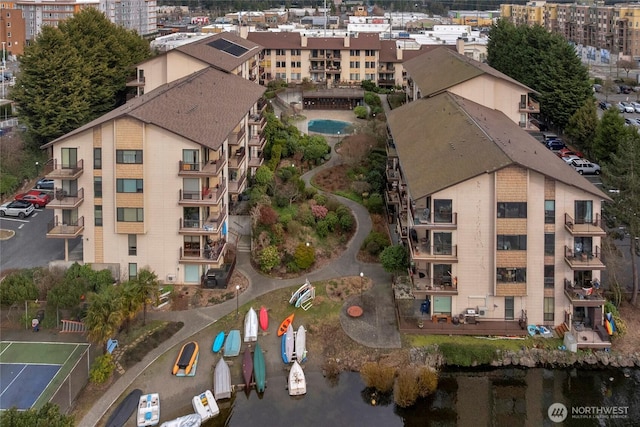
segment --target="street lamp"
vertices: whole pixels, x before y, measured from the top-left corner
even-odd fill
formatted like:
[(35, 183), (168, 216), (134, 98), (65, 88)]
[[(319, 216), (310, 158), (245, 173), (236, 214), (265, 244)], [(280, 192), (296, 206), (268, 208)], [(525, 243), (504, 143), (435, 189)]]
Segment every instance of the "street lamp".
[(236, 300), (237, 304), (236, 311), (236, 317), (240, 316), (239, 315), (239, 292), (240, 286), (238, 285), (236, 285)]
[(362, 272), (360, 272), (360, 290), (360, 298), (362, 302), (363, 281), (364, 275), (364, 273)]
[(36, 172), (36, 176), (40, 175), (39, 174), (39, 163), (37, 160), (35, 163)]

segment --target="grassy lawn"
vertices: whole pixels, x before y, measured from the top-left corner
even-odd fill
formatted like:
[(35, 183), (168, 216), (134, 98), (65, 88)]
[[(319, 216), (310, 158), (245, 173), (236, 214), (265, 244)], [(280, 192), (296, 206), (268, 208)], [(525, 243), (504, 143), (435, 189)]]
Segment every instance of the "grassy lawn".
[(458, 335), (453, 336), (445, 335), (417, 335), (405, 334), (403, 337), (403, 346), (414, 347), (420, 347), (434, 345), (450, 344), (462, 346), (469, 346), (486, 345), (494, 347), (496, 349), (517, 351), (524, 347), (530, 348), (543, 346), (543, 348), (552, 349), (556, 348), (562, 344), (562, 340), (554, 338), (547, 339), (527, 337), (523, 340), (509, 339), (492, 339), (478, 338), (474, 336)]

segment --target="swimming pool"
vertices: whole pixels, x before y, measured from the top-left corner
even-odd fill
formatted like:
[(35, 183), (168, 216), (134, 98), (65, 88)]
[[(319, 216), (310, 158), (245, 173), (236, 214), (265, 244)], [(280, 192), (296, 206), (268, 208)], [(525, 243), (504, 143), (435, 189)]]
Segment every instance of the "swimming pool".
[(319, 119), (317, 120), (312, 120), (308, 122), (308, 131), (313, 132), (336, 135), (339, 134), (345, 134), (350, 133), (351, 127), (351, 123), (340, 121), (324, 119)]

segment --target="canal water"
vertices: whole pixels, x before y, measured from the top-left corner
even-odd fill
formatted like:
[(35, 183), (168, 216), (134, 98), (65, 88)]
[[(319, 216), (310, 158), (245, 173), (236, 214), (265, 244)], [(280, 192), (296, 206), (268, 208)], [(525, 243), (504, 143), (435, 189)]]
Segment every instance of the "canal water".
[[(318, 373), (308, 373), (307, 378), (307, 395), (297, 398), (288, 397), (285, 376), (270, 376), (266, 393), (259, 397), (254, 389), (248, 396), (243, 392), (238, 392), (232, 401), (220, 402), (221, 415), (202, 425), (206, 427), (228, 426), (233, 427), (245, 427), (250, 425), (279, 426), (291, 425), (312, 427), (367, 426), (373, 427), (414, 426), (576, 426), (640, 426), (640, 370), (594, 370), (501, 369), (482, 371), (446, 371), (441, 373), (438, 389), (432, 396), (421, 400), (411, 409), (396, 408), (392, 397), (375, 396), (365, 388), (358, 373), (343, 373), (336, 382), (331, 382)], [(553, 423), (549, 417), (549, 407), (557, 403), (563, 404), (566, 409), (563, 423)], [(555, 416), (561, 417), (564, 413), (555, 411)], [(183, 413), (193, 412), (188, 407)]]

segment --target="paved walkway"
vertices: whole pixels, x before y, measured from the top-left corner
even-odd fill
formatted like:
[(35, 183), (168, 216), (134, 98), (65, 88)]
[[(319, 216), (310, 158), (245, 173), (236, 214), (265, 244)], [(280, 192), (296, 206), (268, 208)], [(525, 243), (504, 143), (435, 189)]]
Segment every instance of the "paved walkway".
[[(400, 348), (401, 344), (392, 300), (391, 277), (379, 264), (360, 263), (356, 257), (363, 241), (370, 231), (372, 226), (368, 211), (362, 205), (339, 196), (340, 201), (352, 210), (357, 222), (357, 231), (342, 256), (322, 268), (307, 275), (310, 281), (322, 281), (345, 276), (358, 276), (361, 272), (372, 281), (372, 286), (363, 296), (364, 316), (354, 319), (346, 315), (346, 308), (354, 300), (346, 301), (340, 318), (342, 327), (351, 338), (364, 345), (374, 348)], [(87, 427), (94, 426), (114, 403), (127, 389), (153, 362), (167, 351), (236, 309), (235, 298), (217, 305), (176, 312), (171, 311), (146, 314), (151, 319), (185, 322), (184, 327), (169, 339), (147, 354), (142, 361), (127, 370), (104, 394), (103, 398), (96, 402), (92, 408), (79, 423), (79, 427)], [(271, 279), (262, 275), (253, 269), (250, 262), (250, 253), (238, 253), (236, 267), (238, 271), (248, 278), (249, 287), (239, 296), (241, 305), (273, 290), (300, 284), (300, 278), (288, 279)], [(333, 151), (332, 159), (301, 177), (309, 184), (311, 177), (320, 171), (341, 163), (341, 157)], [(328, 141), (333, 147), (339, 138), (328, 137)]]

